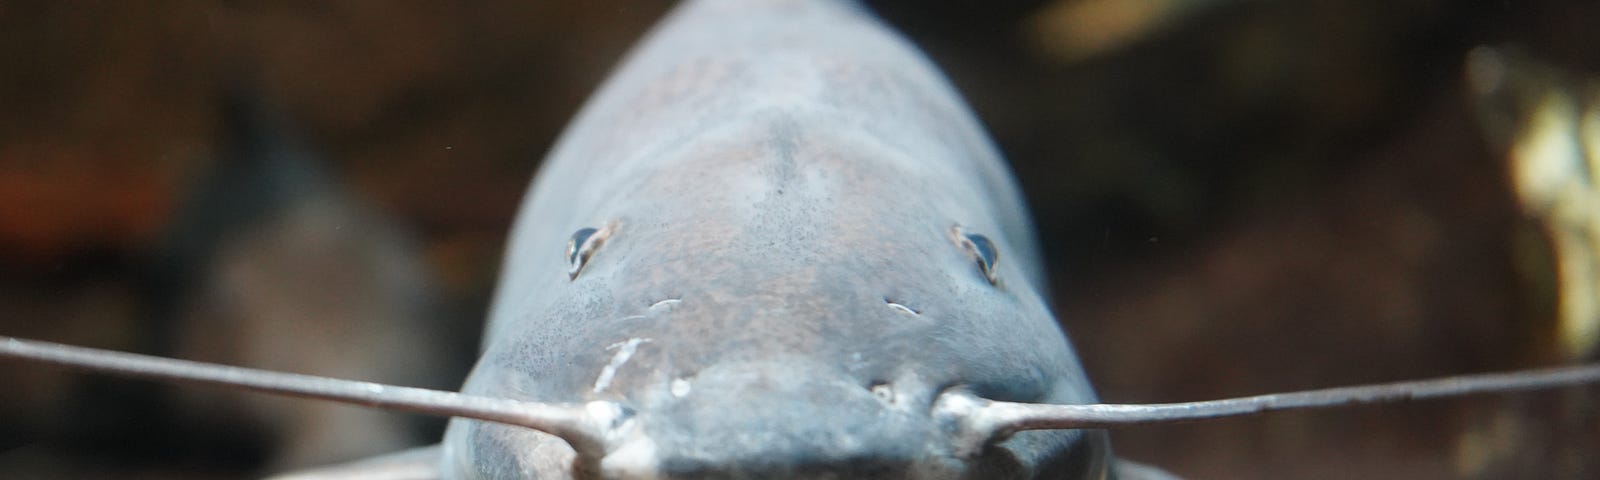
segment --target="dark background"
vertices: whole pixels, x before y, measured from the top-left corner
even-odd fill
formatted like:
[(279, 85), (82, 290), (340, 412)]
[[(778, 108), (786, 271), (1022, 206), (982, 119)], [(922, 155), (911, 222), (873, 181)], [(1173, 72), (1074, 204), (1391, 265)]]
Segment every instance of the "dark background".
[[(1491, 45), (1588, 85), (1600, 66), (1600, 3), (1555, 0), (1490, 2), (1429, 0), (1285, 1), (1075, 0), (1004, 2), (869, 2), (940, 64), (991, 130), (1026, 190), (1051, 271), (1054, 305), (1105, 401), (1181, 401), (1582, 361), (1558, 349), (1551, 254), (1542, 228), (1516, 204), (1505, 146), (1476, 109), (1485, 102), (1464, 73), (1472, 49)], [(365, 278), (340, 277), (352, 255), (265, 254), (295, 241), (275, 215), (308, 191), (378, 234), (341, 236), (360, 252), (391, 251), (417, 266), (428, 309), (415, 313), (454, 333), (424, 334), (449, 361), (423, 383), (450, 388), (459, 382), (492, 288), (504, 235), (540, 157), (613, 63), (670, 5), (661, 1), (527, 2), (236, 1), (0, 1), (0, 333), (104, 347), (197, 357), (180, 337), (219, 302), (209, 286), (227, 274), (228, 245), (268, 243), (252, 251), (288, 265), (222, 295), (233, 309), (322, 301), (381, 319), (414, 295), (373, 294), (371, 302), (346, 308), (341, 297)], [(1130, 429), (1113, 434), (1119, 454), (1197, 478), (1592, 478), (1600, 474), (1600, 396), (1593, 388)], [(171, 390), (5, 363), (0, 368), (0, 474), (7, 478), (230, 478), (260, 473), (293, 441), (267, 420), (194, 419)], [(236, 165), (278, 140), (240, 139), (229, 126), (254, 111), (274, 112), (279, 131), (311, 152), (284, 183), (250, 183), (272, 175)], [(322, 295), (312, 300), (272, 290), (277, 281)]]

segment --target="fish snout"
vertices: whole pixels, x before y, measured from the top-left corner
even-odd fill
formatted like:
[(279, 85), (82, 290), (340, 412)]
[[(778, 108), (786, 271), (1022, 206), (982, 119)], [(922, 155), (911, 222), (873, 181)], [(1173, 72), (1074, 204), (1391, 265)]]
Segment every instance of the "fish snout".
[(607, 478), (953, 478), (961, 463), (947, 453), (949, 443), (929, 414), (934, 389), (912, 379), (899, 382), (859, 380), (838, 370), (807, 362), (770, 361), (716, 367), (671, 381), (669, 400), (639, 410), (636, 435), (606, 456), (601, 467)]

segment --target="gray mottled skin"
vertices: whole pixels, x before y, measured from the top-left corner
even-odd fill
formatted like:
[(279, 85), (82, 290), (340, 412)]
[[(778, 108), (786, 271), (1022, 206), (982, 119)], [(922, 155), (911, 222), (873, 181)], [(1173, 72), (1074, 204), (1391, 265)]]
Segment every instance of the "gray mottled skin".
[[(613, 400), (635, 411), (641, 437), (599, 462), (603, 476), (712, 478), (855, 477), (891, 478), (1100, 477), (1108, 466), (1106, 440), (1097, 432), (1025, 432), (971, 459), (952, 453), (948, 432), (930, 418), (930, 405), (939, 392), (958, 387), (997, 400), (1064, 403), (1094, 402), (1092, 389), (1040, 295), (1044, 280), (1021, 198), (998, 154), (957, 94), (923, 56), (862, 9), (824, 1), (698, 1), (682, 6), (649, 35), (583, 110), (547, 160), (516, 222), (480, 362), (464, 387), (466, 393), (554, 402)], [(572, 474), (573, 454), (563, 442), (536, 432), (457, 418), (445, 438), (443, 467), (450, 478), (557, 478)], [(955, 223), (992, 239), (1001, 252), (998, 286), (991, 285), (949, 233)], [(575, 280), (569, 280), (563, 252), (574, 230), (608, 225), (614, 231)], [(890, 308), (888, 300), (919, 313)]]

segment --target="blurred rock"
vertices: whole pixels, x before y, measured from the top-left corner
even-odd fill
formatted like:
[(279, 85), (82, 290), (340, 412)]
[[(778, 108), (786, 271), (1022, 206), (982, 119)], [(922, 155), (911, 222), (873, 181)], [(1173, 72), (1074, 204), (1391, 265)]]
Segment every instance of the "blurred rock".
[(1465, 69), (1478, 116), (1487, 136), (1504, 154), (1518, 198), (1526, 214), (1540, 222), (1549, 245), (1524, 245), (1528, 249), (1547, 248), (1553, 251), (1548, 255), (1530, 254), (1523, 257), (1550, 258), (1553, 263), (1529, 266), (1524, 273), (1538, 290), (1553, 290), (1558, 304), (1552, 346), (1563, 360), (1578, 360), (1592, 357), (1600, 340), (1600, 76), (1586, 77), (1534, 59), (1516, 48), (1480, 47), (1472, 51)]

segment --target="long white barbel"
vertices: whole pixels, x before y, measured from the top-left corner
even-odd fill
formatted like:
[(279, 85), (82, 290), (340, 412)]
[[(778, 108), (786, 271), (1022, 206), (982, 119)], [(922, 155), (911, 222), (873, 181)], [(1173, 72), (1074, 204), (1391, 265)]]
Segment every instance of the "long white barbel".
[[(631, 414), (616, 403), (599, 401), (582, 404), (554, 404), (477, 396), (451, 392), (213, 364), (0, 336), (0, 356), (117, 375), (205, 385), (232, 387), (280, 395), (304, 397), (435, 416), (461, 417), (520, 426), (556, 435), (570, 443), (582, 456), (603, 456), (620, 426)], [(964, 444), (972, 448), (1003, 439), (1019, 431), (1055, 429), (1102, 429), (1141, 425), (1186, 422), (1271, 412), (1409, 401), (1576, 386), (1600, 382), (1600, 363), (1530, 370), (1453, 376), (1431, 379), (1352, 386), (1194, 402), (1151, 404), (1035, 404), (987, 400), (961, 391), (943, 394), (933, 410), (956, 421)]]
[(1452, 376), (1439, 378), (1331, 388), (1194, 402), (1150, 404), (1085, 404), (1081, 405), (1035, 404), (986, 400), (959, 390), (942, 395), (934, 410), (956, 421), (964, 444), (970, 448), (1004, 439), (1019, 431), (1059, 429), (1102, 429), (1153, 424), (1178, 423), (1288, 410), (1298, 410), (1385, 403), (1577, 386), (1600, 382), (1600, 363), (1505, 372)]
[(238, 367), (0, 336), (0, 356), (128, 377), (236, 388), (272, 394), (318, 399), (382, 409), (446, 417), (462, 417), (525, 427), (554, 435), (568, 442), (580, 456), (598, 458), (604, 455), (618, 427), (632, 415), (615, 402), (597, 401), (582, 404), (556, 404), (487, 397), (445, 391)]

